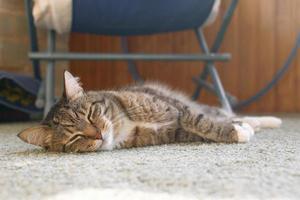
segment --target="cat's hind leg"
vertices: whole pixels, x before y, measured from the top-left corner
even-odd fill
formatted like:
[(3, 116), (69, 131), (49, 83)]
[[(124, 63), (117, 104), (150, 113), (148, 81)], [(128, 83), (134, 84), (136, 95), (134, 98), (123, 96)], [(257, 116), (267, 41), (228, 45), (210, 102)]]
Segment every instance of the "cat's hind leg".
[(282, 122), (283, 121), (279, 118), (271, 116), (267, 116), (251, 117), (245, 116), (247, 117), (238, 117), (233, 119), (233, 121), (240, 122), (248, 123), (255, 131), (259, 131), (260, 129), (271, 128), (278, 128), (281, 126)]

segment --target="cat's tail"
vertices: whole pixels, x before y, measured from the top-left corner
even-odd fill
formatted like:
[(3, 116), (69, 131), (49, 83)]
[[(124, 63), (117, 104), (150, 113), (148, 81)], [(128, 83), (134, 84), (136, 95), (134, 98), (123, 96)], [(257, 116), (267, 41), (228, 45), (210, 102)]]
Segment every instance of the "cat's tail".
[(281, 126), (282, 122), (283, 121), (279, 118), (271, 116), (263, 116), (259, 117), (245, 117), (239, 118), (236, 120), (241, 121), (247, 123), (256, 131), (261, 130), (259, 129), (270, 128), (278, 128)]

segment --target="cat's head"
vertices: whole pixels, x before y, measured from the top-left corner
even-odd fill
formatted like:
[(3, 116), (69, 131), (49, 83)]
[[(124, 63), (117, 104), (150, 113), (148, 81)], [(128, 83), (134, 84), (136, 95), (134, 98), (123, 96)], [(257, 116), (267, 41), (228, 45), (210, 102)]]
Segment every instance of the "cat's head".
[(69, 72), (65, 71), (64, 76), (64, 91), (62, 96), (58, 102), (53, 106), (41, 124), (37, 126), (23, 130), (18, 136), (20, 138), (27, 143), (39, 146), (51, 151), (68, 152), (82, 152), (95, 151), (101, 147), (105, 143), (103, 134), (110, 134), (112, 130), (112, 126), (109, 120), (104, 116), (106, 115), (95, 116), (95, 113), (100, 113), (101, 106), (107, 106), (105, 100), (98, 102), (97, 107), (94, 106), (94, 101), (87, 96), (82, 88), (78, 78), (72, 76)]

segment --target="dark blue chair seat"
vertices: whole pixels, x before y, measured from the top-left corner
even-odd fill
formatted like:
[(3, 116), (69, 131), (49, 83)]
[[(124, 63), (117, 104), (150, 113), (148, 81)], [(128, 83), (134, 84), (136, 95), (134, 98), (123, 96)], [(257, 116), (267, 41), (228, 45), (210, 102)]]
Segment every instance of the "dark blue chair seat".
[(212, 10), (215, 0), (73, 0), (72, 32), (99, 34), (108, 35), (141, 35), (175, 31), (194, 28), (201, 27), (209, 16)]
[[(122, 48), (124, 53), (75, 53), (57, 52), (55, 49), (55, 30), (48, 30), (48, 50), (44, 52), (39, 52), (37, 44), (36, 30), (33, 22), (32, 9), (32, 0), (25, 0), (27, 11), (31, 42), (31, 51), (29, 56), (33, 61), (33, 65), (38, 68), (40, 59), (48, 61), (46, 81), (45, 80), (46, 89), (45, 94), (46, 98), (45, 113), (50, 109), (54, 102), (54, 75), (55, 61), (66, 60), (125, 60), (129, 61), (128, 69), (134, 79), (138, 82), (142, 80), (139, 75), (133, 62), (131, 62), (136, 60), (187, 61), (200, 61), (207, 62), (203, 71), (196, 80), (197, 85), (193, 97), (195, 100), (199, 95), (202, 87), (207, 88), (217, 94), (223, 106), (227, 111), (231, 112), (231, 106), (220, 80), (214, 65), (215, 61), (225, 61), (231, 58), (229, 54), (217, 54), (234, 11), (239, 0), (232, 0), (225, 14), (218, 33), (210, 50), (202, 31), (203, 26), (208, 19), (210, 19), (211, 13), (215, 14), (215, 6), (219, 5), (220, 0), (72, 0), (72, 19), (71, 32), (88, 33), (102, 35), (111, 35), (122, 36)], [(191, 55), (185, 54), (157, 54), (129, 53), (126, 38), (123, 36), (138, 35), (146, 35), (158, 33), (179, 31), (187, 29), (194, 30), (203, 53), (199, 53)], [(205, 82), (209, 75), (212, 77), (212, 84)]]

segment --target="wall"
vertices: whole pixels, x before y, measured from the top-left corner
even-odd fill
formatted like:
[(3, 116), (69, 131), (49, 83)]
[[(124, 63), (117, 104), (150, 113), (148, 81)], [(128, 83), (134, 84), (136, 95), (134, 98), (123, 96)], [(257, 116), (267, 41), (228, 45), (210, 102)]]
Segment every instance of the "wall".
[[(28, 51), (29, 47), (27, 24), (26, 18), (24, 12), (24, 1), (18, 0), (0, 0), (0, 70), (23, 74), (32, 75), (32, 69), (31, 64), (27, 56)], [(68, 63), (60, 63), (56, 71), (57, 77), (56, 86), (56, 90), (57, 94), (61, 94), (62, 76), (63, 70), (68, 67)], [(58, 39), (58, 48), (62, 50), (68, 50), (68, 38), (65, 36), (59, 36)], [(38, 31), (39, 41), (42, 49), (44, 49), (46, 45), (46, 35), (45, 31)], [(41, 70), (44, 71), (44, 66)]]
[[(231, 61), (225, 64), (221, 63), (218, 64), (218, 69), (226, 89), (240, 99), (244, 99), (252, 95), (268, 82), (276, 71), (283, 63), (290, 51), (293, 45), (300, 26), (300, 0), (241, 0), (236, 11), (221, 50), (223, 52), (231, 52), (233, 57)], [(292, 64), (292, 68), (277, 86), (269, 93), (257, 102), (243, 111), (250, 112), (300, 112), (300, 54)], [(77, 62), (71, 62), (71, 70), (76, 74), (80, 76), (84, 85), (88, 89), (99, 89), (122, 85), (132, 81), (126, 70), (126, 63), (122, 62)], [(198, 75), (202, 68), (202, 64), (183, 62), (184, 63), (142, 62), (137, 62), (140, 71), (143, 77), (162, 81), (191, 94), (195, 87), (191, 80), (192, 76)], [(143, 37), (129, 37), (130, 51), (151, 52), (171, 52), (175, 53), (190, 52), (199, 52), (196, 39), (192, 31), (187, 31), (183, 32)], [(116, 52), (120, 51), (120, 42), (119, 38), (113, 37), (73, 34), (71, 38), (70, 45), (71, 49), (75, 51)], [(211, 44), (220, 23), (220, 16), (216, 23), (205, 30), (209, 43)], [(217, 99), (206, 92), (201, 97), (201, 101), (210, 104), (215, 104)], [(224, 14), (225, 9), (230, 1), (224, 0), (222, 6), (221, 14)]]

